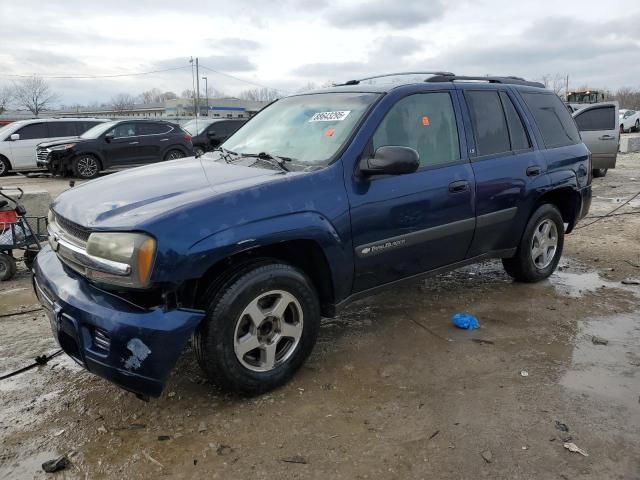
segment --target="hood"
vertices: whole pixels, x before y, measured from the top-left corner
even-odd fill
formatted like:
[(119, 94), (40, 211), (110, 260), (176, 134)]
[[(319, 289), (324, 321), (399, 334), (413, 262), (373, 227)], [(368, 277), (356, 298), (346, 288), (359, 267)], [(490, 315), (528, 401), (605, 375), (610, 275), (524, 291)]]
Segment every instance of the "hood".
[(52, 205), (55, 212), (69, 220), (87, 228), (127, 230), (141, 228), (142, 225), (171, 211), (188, 208), (189, 205), (206, 200), (214, 196), (248, 188), (284, 177), (281, 172), (253, 167), (247, 167), (217, 162), (207, 157), (182, 159), (154, 164), (109, 175), (70, 189), (59, 196)]
[(91, 139), (85, 139), (78, 137), (67, 137), (67, 138), (60, 140), (51, 141), (39, 143), (37, 147), (41, 147), (45, 148), (72, 143), (80, 143), (84, 142), (91, 141)]

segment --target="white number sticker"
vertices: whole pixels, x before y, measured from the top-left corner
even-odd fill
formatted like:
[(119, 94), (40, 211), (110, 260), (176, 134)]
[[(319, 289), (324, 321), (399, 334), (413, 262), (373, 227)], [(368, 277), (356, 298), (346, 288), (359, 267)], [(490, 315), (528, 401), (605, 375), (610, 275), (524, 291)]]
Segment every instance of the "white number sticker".
[(338, 121), (342, 121), (349, 115), (350, 111), (334, 111), (330, 112), (320, 112), (316, 113), (310, 118), (309, 122), (315, 122)]

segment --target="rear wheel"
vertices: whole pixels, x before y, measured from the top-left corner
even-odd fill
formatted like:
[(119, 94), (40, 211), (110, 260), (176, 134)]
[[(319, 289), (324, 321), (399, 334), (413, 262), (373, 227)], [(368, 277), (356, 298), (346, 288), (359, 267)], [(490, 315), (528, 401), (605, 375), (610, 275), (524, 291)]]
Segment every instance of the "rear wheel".
[(638, 132), (640, 131), (640, 119), (637, 119), (635, 123), (635, 131)]
[(33, 264), (38, 253), (38, 251), (36, 250), (25, 250), (24, 253), (23, 257), (23, 261), (27, 269), (30, 271), (32, 270)]
[(11, 279), (15, 274), (17, 270), (15, 259), (11, 256), (0, 252), (0, 281), (5, 281)]
[(164, 159), (165, 161), (174, 160), (181, 158), (185, 156), (183, 152), (179, 150), (175, 149), (168, 151), (165, 155)]
[(318, 334), (320, 319), (320, 308), (317, 295), (310, 281), (305, 274), (291, 266), (280, 263), (261, 263), (247, 266), (230, 276), (225, 282), (206, 294), (209, 304), (206, 315), (194, 338), (195, 351), (199, 364), (210, 380), (225, 389), (248, 394), (256, 394), (271, 390), (287, 382), (300, 367), (313, 349)]
[(527, 225), (516, 254), (513, 258), (503, 259), (503, 264), (506, 272), (516, 280), (529, 283), (541, 281), (551, 275), (556, 268), (562, 254), (564, 238), (564, 226), (562, 217), (559, 211), (554, 205), (544, 204), (533, 213)]
[(0, 156), (0, 177), (4, 176), (8, 174), (11, 167), (9, 162), (5, 157), (1, 156)]
[(84, 154), (77, 156), (73, 162), (73, 172), (76, 177), (83, 179), (91, 179), (97, 177), (101, 169), (100, 161), (94, 156), (89, 154)]
[(199, 157), (203, 155), (205, 153), (203, 148), (199, 146), (194, 146), (194, 156)]
[(608, 169), (604, 168), (601, 168), (597, 169), (593, 169), (593, 177), (596, 178), (600, 178), (606, 176)]

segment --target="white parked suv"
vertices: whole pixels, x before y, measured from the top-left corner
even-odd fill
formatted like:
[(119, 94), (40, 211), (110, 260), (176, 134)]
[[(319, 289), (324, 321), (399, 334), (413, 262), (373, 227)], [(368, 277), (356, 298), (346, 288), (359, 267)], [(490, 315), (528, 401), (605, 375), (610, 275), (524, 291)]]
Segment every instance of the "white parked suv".
[(91, 118), (49, 118), (45, 119), (34, 119), (17, 121), (0, 128), (0, 176), (6, 175), (9, 171), (32, 170), (38, 169), (36, 162), (36, 146), (41, 142), (78, 136), (94, 126), (107, 120)]
[(640, 131), (640, 111), (625, 109), (619, 109), (619, 116), (620, 132), (623, 133), (634, 131)]

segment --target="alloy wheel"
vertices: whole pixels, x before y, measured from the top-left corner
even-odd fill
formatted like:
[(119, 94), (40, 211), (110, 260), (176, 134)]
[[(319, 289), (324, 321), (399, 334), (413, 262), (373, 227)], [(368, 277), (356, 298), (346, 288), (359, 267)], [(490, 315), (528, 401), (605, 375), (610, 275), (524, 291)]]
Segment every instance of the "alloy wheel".
[(81, 177), (88, 178), (95, 176), (97, 173), (99, 168), (96, 159), (89, 156), (85, 156), (78, 159), (77, 164), (77, 170)]
[(268, 372), (278, 367), (288, 360), (295, 351), (300, 341), (303, 330), (303, 314), (301, 306), (297, 299), (290, 293), (282, 290), (274, 290), (261, 294), (250, 302), (245, 308), (237, 321), (234, 333), (234, 351), (237, 359), (247, 369), (258, 372)]
[(556, 224), (548, 218), (541, 221), (534, 230), (531, 246), (531, 257), (536, 267), (542, 270), (549, 266), (553, 261), (558, 245), (558, 232)]

